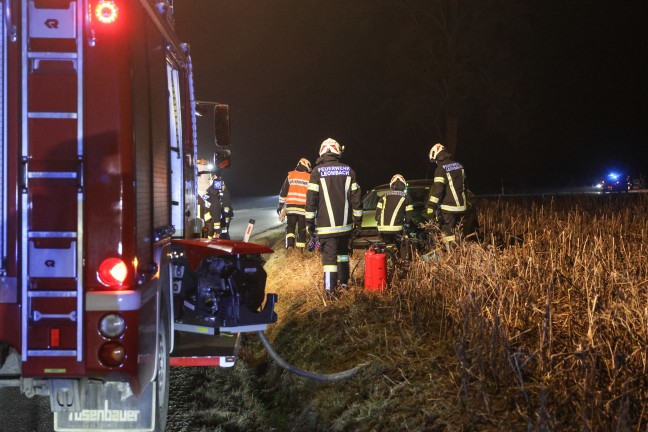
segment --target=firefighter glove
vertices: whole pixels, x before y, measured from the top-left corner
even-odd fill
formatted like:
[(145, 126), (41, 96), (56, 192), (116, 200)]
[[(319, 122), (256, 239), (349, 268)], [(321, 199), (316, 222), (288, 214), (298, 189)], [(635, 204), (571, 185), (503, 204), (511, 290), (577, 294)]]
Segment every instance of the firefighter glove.
[(283, 205), (279, 205), (277, 209), (277, 214), (280, 215), (283, 209)]
[(307, 231), (310, 235), (314, 235), (316, 233), (316, 229), (315, 225), (313, 221), (306, 223), (306, 227)]
[(358, 218), (354, 219), (354, 228), (355, 230), (359, 230), (361, 228), (362, 220), (361, 218)]

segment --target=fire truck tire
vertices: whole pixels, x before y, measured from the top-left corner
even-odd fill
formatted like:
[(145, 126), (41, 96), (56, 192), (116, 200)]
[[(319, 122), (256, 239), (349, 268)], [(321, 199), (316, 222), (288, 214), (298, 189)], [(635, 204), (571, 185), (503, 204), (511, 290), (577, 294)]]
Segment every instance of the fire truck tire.
[(161, 330), (158, 334), (158, 369), (157, 376), (154, 382), (156, 394), (155, 414), (155, 432), (164, 432), (165, 430), (168, 411), (170, 367), (169, 358), (169, 342), (167, 329), (168, 327), (168, 319), (163, 315), (160, 325)]

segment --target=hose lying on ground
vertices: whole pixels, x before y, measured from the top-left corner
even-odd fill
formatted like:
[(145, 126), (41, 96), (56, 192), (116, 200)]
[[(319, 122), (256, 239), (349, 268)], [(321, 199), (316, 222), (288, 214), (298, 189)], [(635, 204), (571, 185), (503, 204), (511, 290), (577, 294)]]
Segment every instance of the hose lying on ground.
[(290, 364), (280, 357), (273, 348), (263, 332), (264, 331), (258, 331), (257, 333), (261, 341), (269, 354), (281, 367), (294, 374), (302, 377), (319, 381), (337, 381), (347, 379), (352, 377), (363, 367), (367, 365), (366, 363), (360, 364), (353, 368), (342, 372), (330, 374), (321, 374), (305, 371)]

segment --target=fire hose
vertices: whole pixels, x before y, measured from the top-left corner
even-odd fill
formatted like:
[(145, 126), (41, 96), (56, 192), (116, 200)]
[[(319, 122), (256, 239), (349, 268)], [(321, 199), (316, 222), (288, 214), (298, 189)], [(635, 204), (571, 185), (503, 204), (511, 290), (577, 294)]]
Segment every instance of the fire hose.
[(296, 375), (306, 378), (318, 381), (323, 381), (327, 382), (338, 381), (350, 378), (357, 374), (361, 368), (367, 365), (369, 363), (362, 363), (351, 369), (336, 373), (328, 374), (320, 374), (303, 370), (286, 362), (273, 348), (263, 332), (264, 331), (258, 331), (257, 333), (266, 350), (279, 366)]

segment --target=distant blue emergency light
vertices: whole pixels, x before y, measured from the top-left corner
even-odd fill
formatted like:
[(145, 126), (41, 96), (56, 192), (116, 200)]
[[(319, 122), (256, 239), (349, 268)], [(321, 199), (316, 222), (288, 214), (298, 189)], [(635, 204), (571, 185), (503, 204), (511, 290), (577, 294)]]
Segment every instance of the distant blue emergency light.
[(617, 180), (619, 178), (619, 174), (613, 172), (608, 174), (608, 179), (613, 180)]

